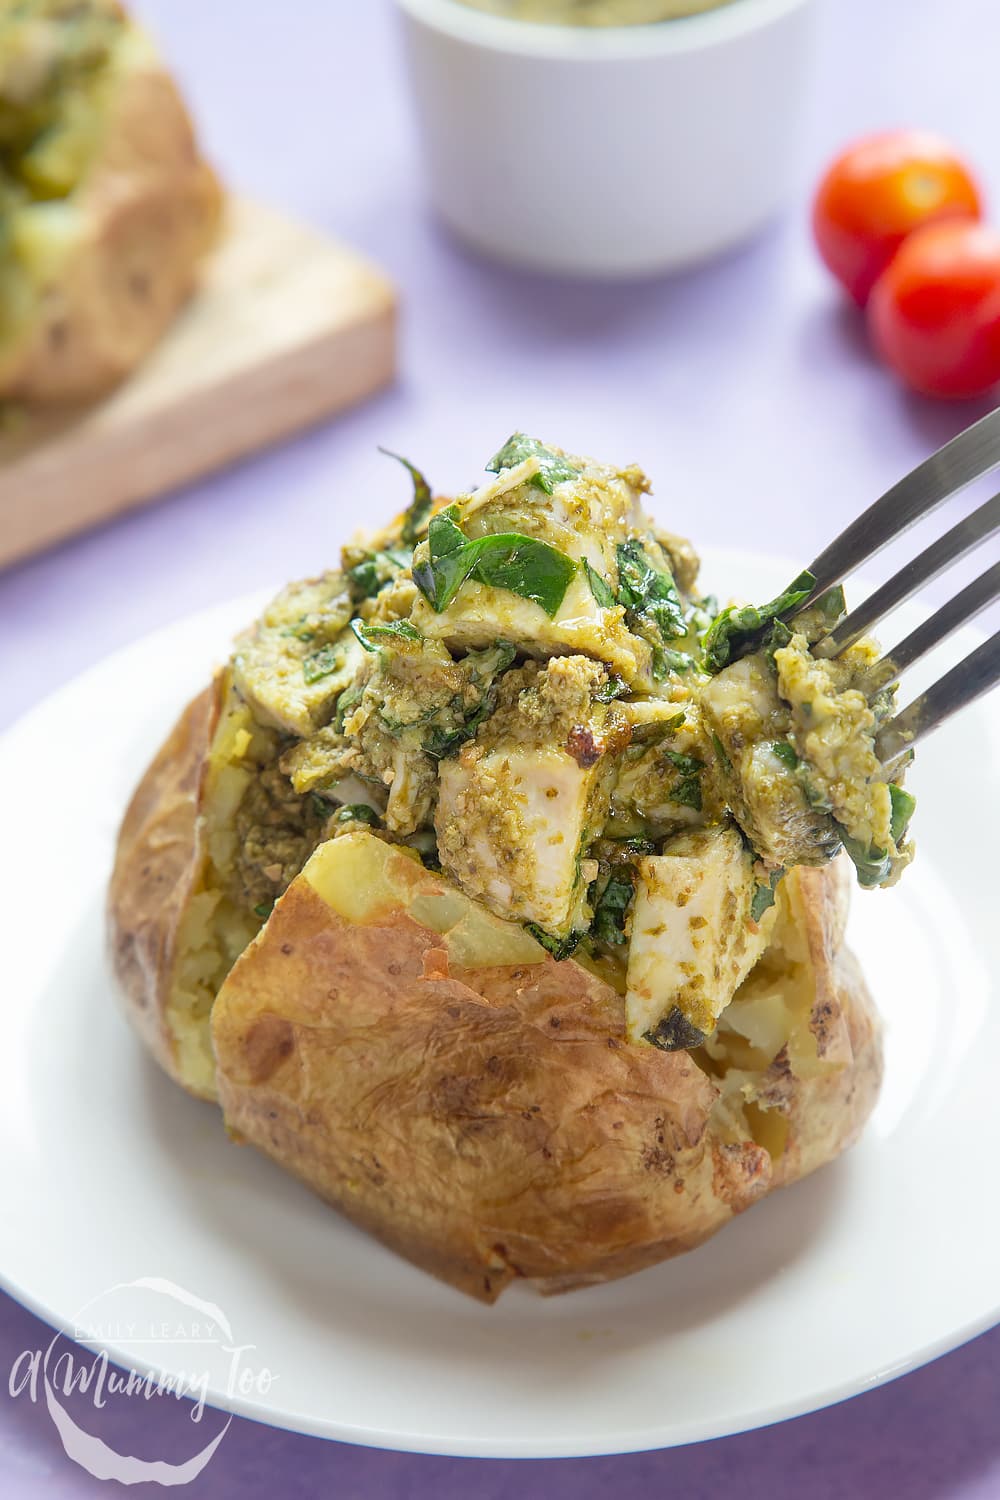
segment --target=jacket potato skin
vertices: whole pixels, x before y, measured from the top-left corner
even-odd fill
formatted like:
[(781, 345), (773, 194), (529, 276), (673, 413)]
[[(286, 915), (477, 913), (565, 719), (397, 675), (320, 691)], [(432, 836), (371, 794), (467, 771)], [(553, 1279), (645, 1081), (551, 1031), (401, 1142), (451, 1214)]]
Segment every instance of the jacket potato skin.
[(218, 236), (224, 199), (215, 175), (200, 156), (191, 121), (176, 86), (148, 44), (136, 41), (109, 94), (98, 151), (84, 178), (66, 203), (74, 223), (39, 287), (29, 319), (0, 350), (0, 397), (38, 405), (76, 403), (99, 396), (125, 378), (155, 346), (195, 288), (200, 262)]
[(828, 1161), (854, 1139), (875, 1098), (881, 1065), (878, 1033), (867, 992), (843, 953), (839, 876), (832, 871), (809, 872), (806, 944), (816, 971), (816, 1076), (801, 1082), (785, 1061), (775, 1064), (773, 1107), (787, 1118), (789, 1139), (777, 1167), (764, 1147), (722, 1129), (713, 1111), (720, 1090), (689, 1054), (626, 1043), (624, 998), (575, 962), (549, 958), (490, 968), (463, 968), (439, 932), (410, 914), (417, 897), (429, 911), (448, 885), (396, 851), (376, 904), (357, 921), (330, 906), (327, 867), (376, 838), (354, 832), (320, 848), (278, 903), (263, 931), (233, 968), (214, 1005), (211, 1021), (219, 1095), (230, 1131), (257, 1146), (384, 1243), (453, 1286), (489, 1303), (517, 1276), (550, 1293), (619, 1277), (695, 1247), (767, 1192)]
[(774, 1165), (773, 1186), (786, 1185), (812, 1172), (855, 1143), (878, 1100), (883, 1077), (882, 1025), (856, 957), (843, 942), (852, 882), (846, 858), (822, 868), (796, 867), (792, 899), (809, 957), (816, 992), (809, 1023), (819, 1066), (809, 1077), (782, 1058), (774, 1068), (775, 1097), (782, 1103), (788, 1128), (786, 1147)]
[(210, 749), (220, 711), (221, 687), (216, 681), (190, 703), (145, 774), (128, 807), (120, 831), (107, 902), (107, 932), (111, 965), (129, 1020), (157, 1062), (181, 1087), (200, 1094), (181, 1067), (176, 1037), (169, 1020), (168, 1005), (179, 955), (178, 938), (191, 895), (198, 883), (205, 860), (199, 814)]

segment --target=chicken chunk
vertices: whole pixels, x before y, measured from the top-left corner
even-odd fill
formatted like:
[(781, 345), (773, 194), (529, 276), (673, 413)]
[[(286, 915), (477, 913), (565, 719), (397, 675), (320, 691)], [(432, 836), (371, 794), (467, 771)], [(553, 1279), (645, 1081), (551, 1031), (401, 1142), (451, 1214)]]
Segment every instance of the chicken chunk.
[(437, 763), (460, 748), (494, 706), (497, 681), (514, 659), (514, 648), (502, 642), (455, 662), (442, 643), (388, 635), (379, 649), (369, 650), (353, 684), (340, 700), (335, 722), (288, 750), (281, 763), (297, 792), (318, 791), (340, 797), (339, 784), (345, 777), (359, 778), (384, 792), (386, 826), (393, 834), (408, 835), (430, 822), (437, 794)]
[[(604, 662), (631, 687), (650, 692), (657, 687), (655, 644), (631, 626), (625, 606), (617, 600), (620, 550), (643, 535), (667, 572), (671, 564), (654, 539), (644, 532), (641, 495), (648, 482), (637, 469), (619, 470), (528, 443), (546, 457), (528, 456), (458, 503), (455, 520), (470, 542), (492, 535), (515, 533), (545, 544), (579, 565), (555, 614), (550, 616), (538, 601), (469, 577), (444, 609), (436, 610), (423, 596), (416, 601), (411, 620), (424, 635), (445, 641), (453, 651), (485, 646), (499, 637), (515, 641), (523, 653), (540, 658), (566, 653), (584, 653)], [(427, 559), (427, 542), (415, 553), (415, 567)]]
[(438, 638), (455, 652), (487, 646), (498, 637), (516, 641), (521, 652), (540, 659), (565, 653), (586, 653), (607, 664), (608, 668), (631, 686), (647, 690), (654, 686), (651, 647), (627, 628), (622, 607), (602, 608), (595, 598), (583, 574), (578, 574), (570, 583), (558, 612), (550, 618), (540, 604), (507, 591), (468, 580), (448, 607), (438, 614), (422, 597), (416, 601), (411, 618), (415, 626), (429, 638)]
[(696, 1046), (714, 1031), (718, 1018), (767, 945), (775, 917), (773, 907), (754, 922), (750, 911), (757, 886), (753, 854), (747, 849), (737, 829), (728, 825), (679, 835), (665, 846), (662, 855), (639, 860), (627, 976), (626, 1021), (629, 1041), (647, 1040), (670, 1051)]
[(238, 641), (233, 663), (235, 685), (259, 721), (294, 736), (306, 737), (330, 720), (340, 692), (354, 679), (364, 652), (347, 626), (353, 612), (346, 580), (341, 572), (330, 572), (289, 586), (273, 600), (254, 627)]
[(734, 816), (766, 864), (777, 868), (795, 864), (818, 865), (833, 857), (841, 842), (821, 798), (810, 796), (811, 783), (801, 775), (787, 738), (792, 719), (787, 704), (780, 699), (774, 666), (763, 652), (738, 660), (709, 681), (700, 692), (700, 706), (706, 725), (717, 743), (717, 774)]
[(589, 924), (586, 896), (590, 876), (583, 855), (604, 822), (617, 759), (629, 736), (621, 710), (594, 698), (608, 682), (603, 667), (583, 657), (566, 657), (508, 672), (502, 684), (498, 709), (456, 759), (440, 763), (440, 793), (435, 822), (440, 862), (466, 893), (482, 901), (499, 916), (533, 923), (558, 940)]

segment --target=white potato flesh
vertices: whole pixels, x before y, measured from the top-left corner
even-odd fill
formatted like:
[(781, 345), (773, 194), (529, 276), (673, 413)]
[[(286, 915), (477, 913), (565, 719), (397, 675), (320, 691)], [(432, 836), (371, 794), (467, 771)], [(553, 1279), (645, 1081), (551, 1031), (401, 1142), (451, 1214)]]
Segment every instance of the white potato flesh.
[(774, 918), (773, 907), (756, 923), (751, 920), (751, 906), (756, 886), (752, 858), (737, 830), (729, 826), (682, 834), (667, 845), (662, 855), (644, 858), (639, 864), (627, 975), (626, 1023), (629, 1041), (639, 1041), (677, 1010), (689, 1025), (708, 1036), (739, 986), (767, 946)]
[(458, 968), (484, 968), (544, 962), (545, 950), (519, 926), (500, 922), (461, 892), (441, 881), (405, 852), (387, 844), (366, 830), (357, 830), (321, 844), (303, 868), (302, 877), (338, 915), (350, 922), (365, 924), (384, 920), (393, 910), (405, 910), (415, 921), (441, 935), (452, 963)]
[(606, 810), (607, 773), (601, 763), (585, 769), (561, 748), (511, 744), (484, 751), (472, 747), (457, 758), (440, 763), (440, 794), (435, 821), (442, 867), (468, 895), (480, 900), (500, 917), (535, 923), (556, 936), (570, 931), (586, 894), (578, 856)]

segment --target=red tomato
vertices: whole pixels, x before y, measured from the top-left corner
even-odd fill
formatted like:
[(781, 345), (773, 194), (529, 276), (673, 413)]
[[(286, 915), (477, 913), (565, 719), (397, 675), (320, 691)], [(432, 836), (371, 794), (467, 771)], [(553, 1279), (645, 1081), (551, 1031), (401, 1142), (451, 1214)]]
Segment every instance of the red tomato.
[(911, 130), (898, 130), (874, 135), (853, 145), (833, 163), (820, 185), (813, 208), (813, 228), (817, 244), (825, 263), (858, 304), (864, 307), (874, 285), (908, 235), (923, 224), (951, 218), (980, 219), (983, 210), (976, 182), (952, 146), (931, 133)]
[(877, 284), (869, 304), (868, 317), (875, 343), (887, 363), (912, 387), (923, 394), (953, 398), (982, 396), (1000, 382), (1000, 231), (970, 222), (931, 224), (910, 236)]

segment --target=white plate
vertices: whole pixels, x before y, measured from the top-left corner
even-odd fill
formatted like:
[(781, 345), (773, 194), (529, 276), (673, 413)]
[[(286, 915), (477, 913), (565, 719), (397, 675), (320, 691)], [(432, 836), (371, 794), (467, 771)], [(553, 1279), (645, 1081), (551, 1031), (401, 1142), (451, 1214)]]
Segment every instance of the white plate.
[[(1000, 812), (1000, 699), (993, 697), (928, 742), (917, 768), (919, 860), (896, 891), (856, 895), (850, 934), (887, 1020), (887, 1077), (882, 1101), (861, 1143), (842, 1161), (751, 1211), (694, 1254), (602, 1288), (545, 1301), (516, 1286), (489, 1310), (436, 1283), (356, 1231), (256, 1153), (230, 1145), (213, 1108), (187, 1099), (147, 1061), (112, 1000), (102, 954), (102, 902), (117, 823), (131, 788), (181, 706), (259, 603), (249, 598), (181, 622), (114, 656), (41, 705), (0, 742), (0, 778), (5, 794), (0, 900), (5, 940), (0, 958), (4, 1081), (0, 1096), (0, 1275), (10, 1292), (53, 1324), (67, 1324), (112, 1284), (159, 1276), (220, 1307), (251, 1362), (277, 1376), (268, 1394), (232, 1390), (214, 1352), (208, 1399), (258, 1420), (353, 1442), (418, 1451), (483, 1456), (575, 1456), (662, 1447), (727, 1434), (816, 1409), (903, 1373), (1000, 1320), (1000, 1212), (988, 1168), (1000, 1155), (995, 1063), (1000, 1054), (1000, 928), (996, 907)], [(785, 584), (795, 567), (719, 554), (705, 566), (709, 583), (765, 599)], [(152, 1358), (105, 1318), (94, 1321), (104, 1345), (127, 1366)], [(160, 1293), (133, 1287), (130, 1306), (153, 1315)], [(191, 1352), (164, 1345), (154, 1358), (166, 1370)]]

